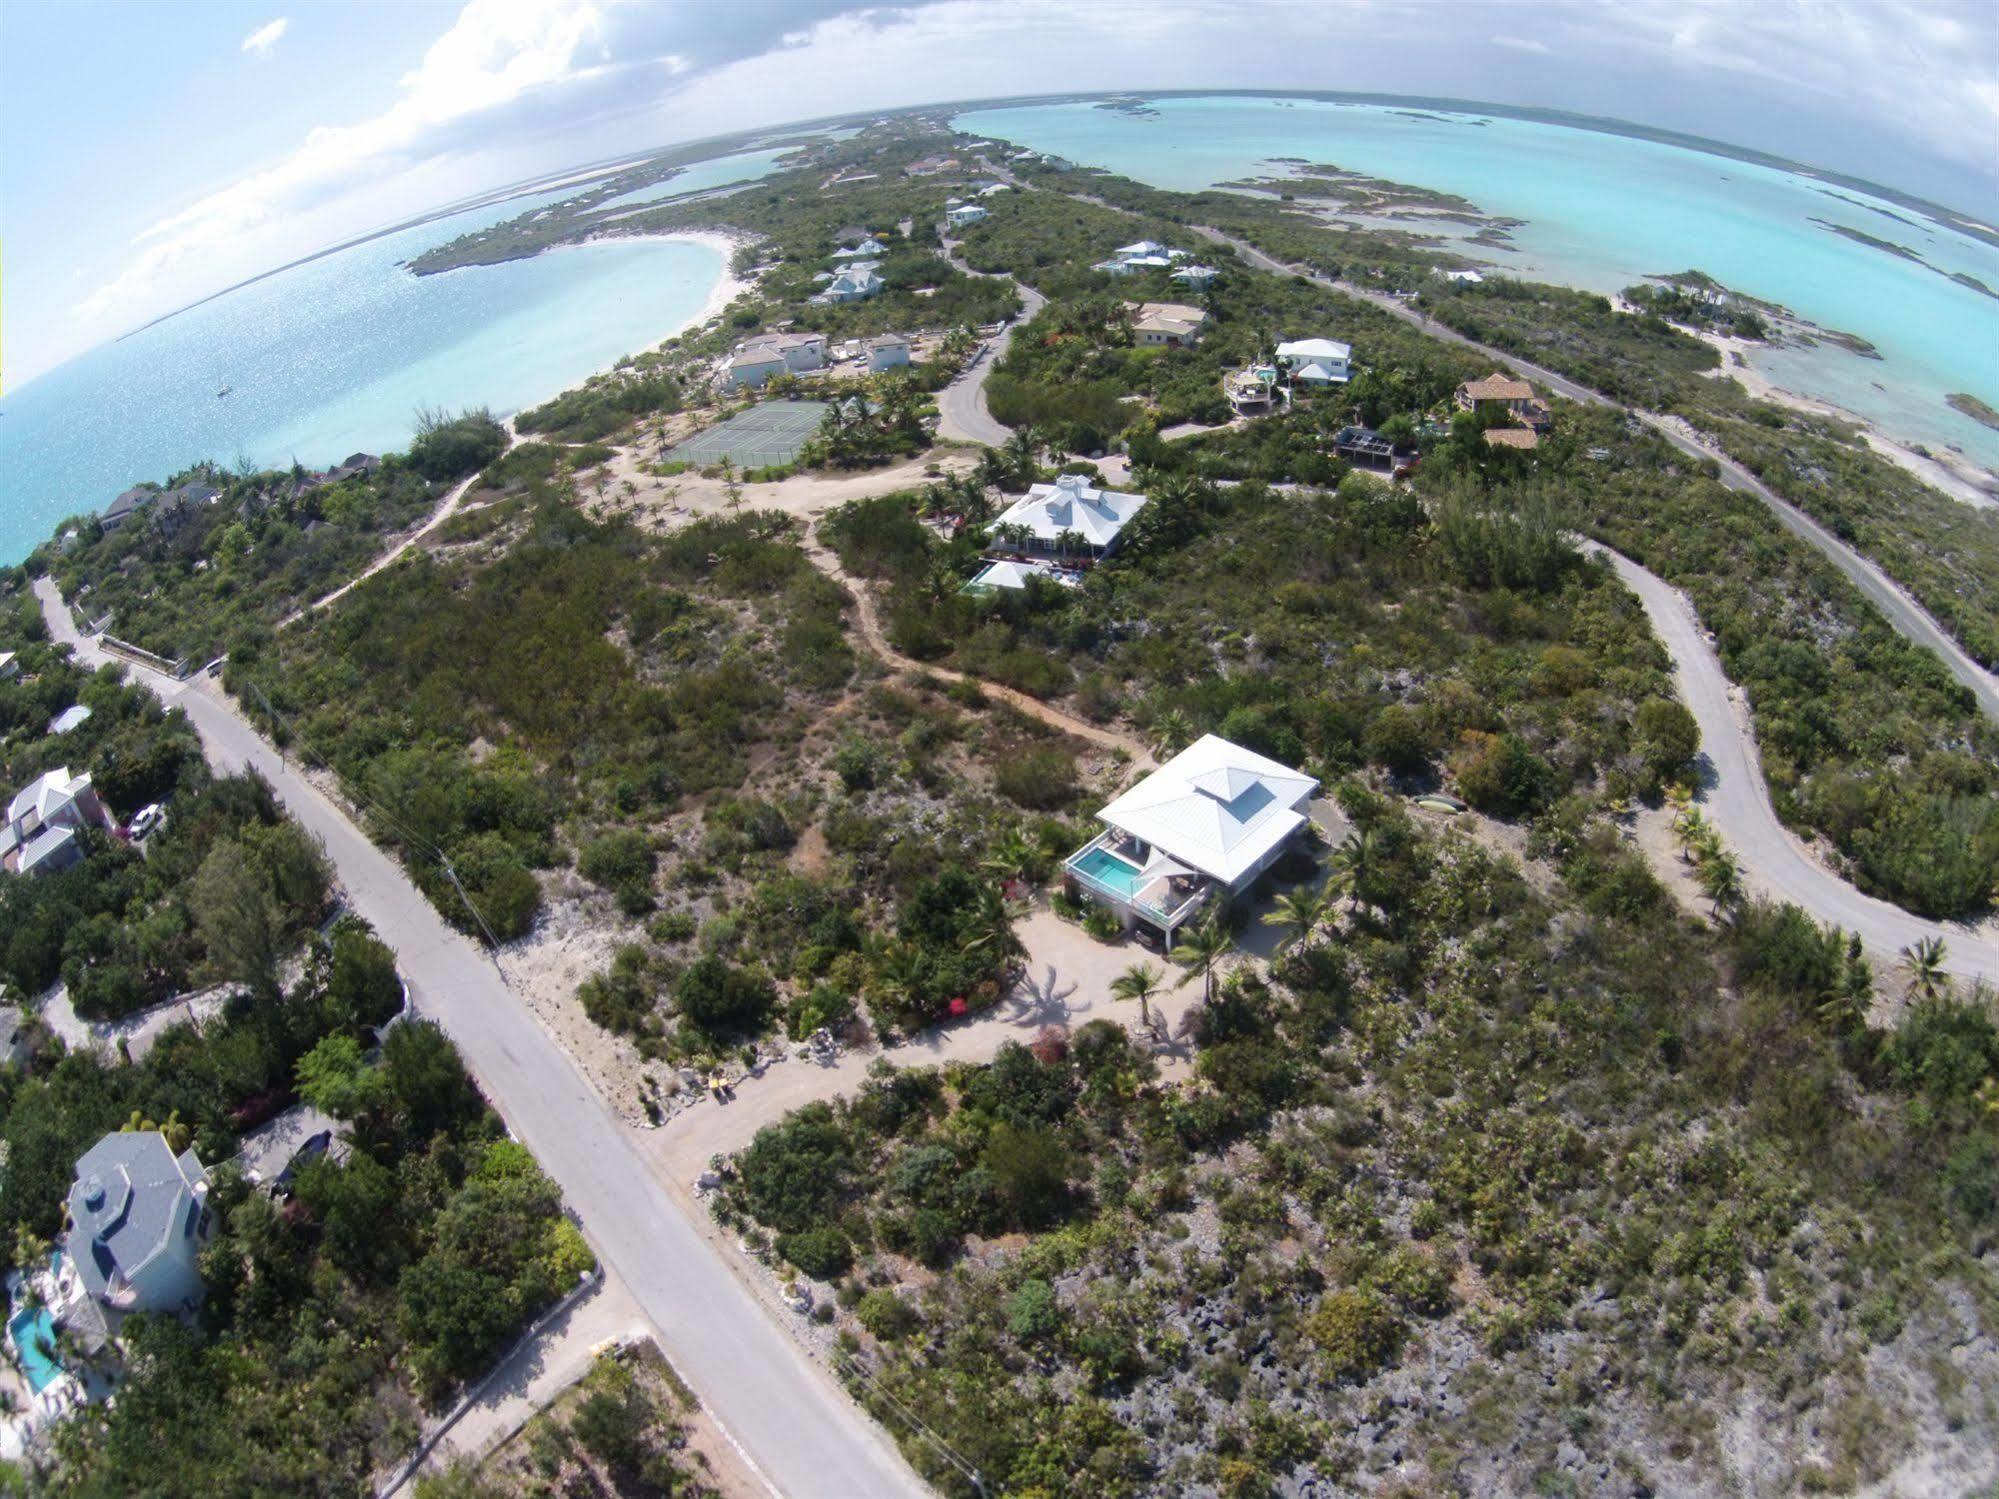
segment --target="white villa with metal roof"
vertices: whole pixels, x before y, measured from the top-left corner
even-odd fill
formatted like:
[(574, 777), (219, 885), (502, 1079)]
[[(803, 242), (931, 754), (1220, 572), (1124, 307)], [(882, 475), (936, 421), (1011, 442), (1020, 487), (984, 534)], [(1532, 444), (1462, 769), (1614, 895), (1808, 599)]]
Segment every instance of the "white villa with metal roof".
[(1088, 898), (1117, 912), (1129, 927), (1141, 922), (1155, 929), (1168, 945), (1219, 889), (1229, 895), (1241, 893), (1278, 860), (1309, 823), (1304, 810), (1319, 786), (1317, 779), (1209, 733), (1098, 812), (1107, 829), (1064, 862), (1065, 876)]
[[(1070, 557), (1104, 557), (1114, 551), (1126, 526), (1147, 502), (1145, 495), (1096, 488), (1082, 475), (1064, 474), (1050, 484), (1037, 484), (993, 521), (994, 549)], [(1000, 539), (1014, 527), (1025, 533), (1019, 540)]]
[(1345, 383), (1349, 378), (1350, 345), (1329, 339), (1315, 338), (1281, 343), (1276, 348), (1277, 361), (1287, 370), (1292, 381), (1309, 384)]
[(0, 829), (0, 866), (13, 873), (30, 874), (57, 871), (74, 863), (84, 855), (78, 836), (88, 826), (111, 828), (114, 820), (96, 793), (89, 773), (72, 776), (66, 766), (45, 773), (16, 795), (8, 805), (6, 826)]

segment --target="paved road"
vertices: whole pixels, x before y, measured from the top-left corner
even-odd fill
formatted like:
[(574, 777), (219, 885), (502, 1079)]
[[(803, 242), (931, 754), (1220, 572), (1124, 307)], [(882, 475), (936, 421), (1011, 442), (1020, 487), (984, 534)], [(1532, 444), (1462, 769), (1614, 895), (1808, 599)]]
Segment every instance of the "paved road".
[[(1999, 721), (1999, 678), (1982, 668), (1932, 619), (1919, 603), (1875, 564), (1771, 489), (1739, 463), (1657, 413), (1633, 409), (1631, 413), (1688, 457), (1716, 462), (1724, 485), (1762, 500), (1786, 529), (1821, 552), (1877, 607), (1897, 633), (1936, 654), (1952, 677), (1971, 690), (1982, 713)], [(1601, 394), (1551, 370), (1466, 337), (1387, 294), (1298, 270), (1212, 227), (1193, 226), (1211, 240), (1231, 246), (1250, 263), (1268, 271), (1296, 277), (1367, 302), (1441, 340), (1469, 348), (1546, 385), (1566, 399), (1625, 410)]]
[[(351, 903), (392, 949), (422, 1013), (444, 1027), (510, 1128), (560, 1186), (595, 1250), (649, 1318), (673, 1362), (778, 1492), (795, 1496), (917, 1496), (929, 1492), (872, 1422), (798, 1344), (769, 1320), (727, 1264), (682, 1215), (608, 1107), (502, 980), (493, 962), (441, 919), (396, 863), (261, 738), (229, 703), (194, 682), (178, 683), (135, 670), (168, 706), (184, 708), (217, 769), (255, 768), (271, 783), (295, 820), (322, 839)], [(91, 665), (107, 659), (78, 633), (53, 585), (45, 578), (35, 585), (52, 633)]]
[(1992, 928), (1928, 921), (1861, 892), (1811, 858), (1776, 816), (1760, 766), (1756, 745), (1717, 657), (1686, 598), (1655, 575), (1621, 555), (1591, 543), (1587, 549), (1605, 557), (1642, 602), (1656, 634), (1673, 659), (1679, 695), (1696, 717), (1710, 774), (1703, 794), (1708, 815), (1735, 850), (1748, 884), (1765, 896), (1796, 903), (1821, 921), (1858, 933), (1877, 953), (1894, 954), (1924, 937), (1939, 937), (1947, 943), (1946, 969), (1959, 976), (1999, 982), (1999, 940)]
[[(1013, 433), (991, 416), (983, 388), (992, 368), (1005, 354), (1016, 328), (1037, 316), (1047, 299), (1033, 288), (1014, 282), (1023, 304), (1021, 314), (989, 343), (983, 356), (936, 396), (939, 413), (938, 434), (939, 438), (980, 443), (996, 448), (1005, 444)], [(992, 275), (974, 271), (956, 258), (948, 241), (945, 258), (956, 268), (967, 275)]]

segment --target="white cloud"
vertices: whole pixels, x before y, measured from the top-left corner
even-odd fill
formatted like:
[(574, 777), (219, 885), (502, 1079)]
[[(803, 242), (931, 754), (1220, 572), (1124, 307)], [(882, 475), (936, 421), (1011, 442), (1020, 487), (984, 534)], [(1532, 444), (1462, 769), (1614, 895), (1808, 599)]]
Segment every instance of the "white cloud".
[(628, 0), (473, 0), (400, 83), (401, 94), (386, 111), (353, 124), (315, 127), (291, 154), (157, 222), (139, 233), (140, 252), (125, 270), (78, 304), (77, 313), (92, 322), (126, 316), (178, 266), (229, 249), (279, 216), (308, 209), (374, 175), (412, 166), (456, 125), (588, 75), (600, 65), (605, 11)]
[(279, 17), (252, 32), (244, 38), (241, 44), (242, 51), (260, 58), (268, 57), (289, 28), (288, 17)]
[[(1300, 87), (1439, 94), (1601, 111), (1823, 160), (1807, 120), (1841, 122), (1880, 159), (1906, 146), (1992, 175), (1991, 141), (1999, 130), (1999, 8), (1965, 9), (1951, 0), (1697, 0), (1662, 9), (1650, 0), (1540, 0), (1513, 8), (1487, 0), (1340, 0), (1336, 6), (1297, 6), (1294, 0), (1237, 0), (1223, 9), (1140, 0), (941, 0), (767, 0), (725, 7), (708, 0), (470, 0), (376, 115), (318, 126), (273, 162), (165, 214), (135, 237), (131, 262), (75, 306), (74, 340), (94, 339), (371, 224), (537, 172), (712, 133), (856, 109), (1070, 88)], [(245, 38), (244, 49), (262, 56), (286, 29), (279, 19)], [(1361, 23), (1377, 45), (1364, 54), (1343, 50), (1337, 36)]]

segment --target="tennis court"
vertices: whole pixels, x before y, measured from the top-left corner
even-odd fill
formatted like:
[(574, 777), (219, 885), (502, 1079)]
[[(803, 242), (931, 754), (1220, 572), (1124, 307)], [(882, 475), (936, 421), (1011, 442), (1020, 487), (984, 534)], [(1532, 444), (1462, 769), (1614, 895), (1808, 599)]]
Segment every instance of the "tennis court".
[(761, 468), (789, 464), (820, 427), (829, 408), (826, 403), (814, 401), (768, 401), (676, 445), (670, 452), (671, 460), (701, 468), (719, 464), (726, 456), (739, 468)]

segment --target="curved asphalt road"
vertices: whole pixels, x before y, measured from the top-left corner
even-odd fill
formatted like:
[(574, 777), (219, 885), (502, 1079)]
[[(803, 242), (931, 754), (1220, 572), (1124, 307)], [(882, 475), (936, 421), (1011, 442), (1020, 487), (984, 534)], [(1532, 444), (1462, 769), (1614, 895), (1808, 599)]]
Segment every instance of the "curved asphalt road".
[[(503, 980), (491, 959), (445, 923), (391, 857), (378, 849), (344, 813), (293, 769), (227, 702), (198, 685), (133, 670), (169, 707), (184, 708), (215, 768), (254, 767), (270, 782), (294, 819), (321, 839), (351, 903), (392, 949), (422, 1011), (450, 1034), (488, 1098), (553, 1179), (603, 1261), (637, 1299), (675, 1364), (777, 1492), (801, 1499), (925, 1495), (929, 1492), (871, 1420), (764, 1310), (671, 1200), (610, 1110)], [(51, 634), (91, 666), (110, 659), (78, 635), (68, 609), (46, 577), (35, 584)]]
[[(1951, 676), (1971, 690), (1982, 713), (1999, 721), (1999, 679), (1978, 665), (1913, 598), (1872, 562), (1767, 486), (1734, 459), (1693, 439), (1657, 413), (1632, 409), (1631, 413), (1688, 457), (1717, 463), (1723, 485), (1762, 500), (1784, 527), (1822, 553), (1875, 605), (1898, 633), (1935, 653)], [(1466, 337), (1389, 295), (1299, 270), (1209, 226), (1189, 226), (1215, 242), (1227, 244), (1260, 269), (1305, 280), (1367, 302), (1441, 340), (1466, 347), (1547, 386), (1566, 399), (1625, 410), (1597, 392), (1555, 372)]]
[(1821, 921), (1855, 932), (1878, 953), (1895, 954), (1924, 937), (1938, 937), (1947, 944), (1946, 969), (1957, 976), (1999, 982), (1999, 942), (1991, 930), (1927, 920), (1863, 893), (1812, 859), (1777, 817), (1761, 772), (1756, 744), (1733, 700), (1733, 690), (1687, 599), (1645, 568), (1596, 543), (1584, 543), (1585, 551), (1605, 557), (1642, 604), (1656, 634), (1673, 659), (1678, 693), (1697, 719), (1709, 774), (1704, 794), (1708, 815), (1734, 848), (1748, 884), (1767, 897), (1793, 902)]
[[(991, 417), (984, 391), (985, 382), (994, 364), (1004, 357), (1016, 328), (1033, 319), (1045, 304), (1046, 298), (1034, 289), (1016, 281), (1014, 285), (1023, 302), (1021, 313), (987, 345), (982, 357), (937, 394), (939, 417), (937, 435), (943, 439), (974, 442), (993, 447), (1002, 447), (1012, 437), (1012, 430)], [(947, 246), (946, 260), (965, 275), (993, 275), (972, 270), (950, 254)]]

